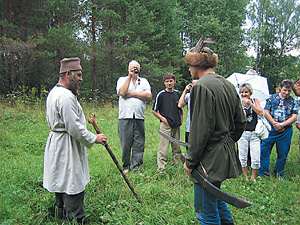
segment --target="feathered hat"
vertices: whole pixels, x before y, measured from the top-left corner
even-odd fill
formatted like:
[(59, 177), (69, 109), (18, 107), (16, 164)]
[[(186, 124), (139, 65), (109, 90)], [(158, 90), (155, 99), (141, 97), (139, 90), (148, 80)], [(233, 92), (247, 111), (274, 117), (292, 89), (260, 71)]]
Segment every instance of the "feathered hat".
[(218, 55), (213, 52), (210, 48), (206, 47), (209, 44), (213, 44), (217, 42), (215, 41), (214, 41), (210, 38), (209, 38), (205, 40), (201, 38), (198, 42), (196, 46), (189, 51), (186, 55), (186, 65), (197, 66), (201, 67), (202, 68), (213, 68), (217, 66), (218, 62)]

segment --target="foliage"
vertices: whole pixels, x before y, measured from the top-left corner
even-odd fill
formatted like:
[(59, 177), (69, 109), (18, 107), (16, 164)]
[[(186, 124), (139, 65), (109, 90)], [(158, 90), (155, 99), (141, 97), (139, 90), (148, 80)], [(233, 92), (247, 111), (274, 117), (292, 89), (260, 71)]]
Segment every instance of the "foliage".
[(255, 45), (257, 52), (257, 58), (254, 67), (260, 74), (268, 78), (271, 92), (274, 92), (276, 88), (282, 80), (287, 78), (294, 79), (295, 82), (300, 74), (299, 68), (295, 67), (295, 63), (298, 59), (290, 55), (290, 51), (299, 47), (298, 39), (300, 34), (299, 26), (300, 22), (300, 6), (297, 0), (260, 0), (252, 2), (249, 15), (253, 23), (253, 27), (250, 29), (249, 34)]
[[(149, 80), (154, 94), (160, 90), (160, 80), (166, 72), (176, 73), (178, 89), (182, 90), (191, 78), (187, 68), (184, 64), (184, 53), (196, 44), (200, 37), (206, 38), (211, 37), (218, 43), (209, 46), (219, 55), (219, 64), (215, 71), (227, 77), (234, 72), (245, 73), (249, 64), (262, 75), (268, 77), (271, 93), (283, 78), (290, 78), (296, 80), (299, 76), (299, 71), (297, 59), (288, 52), (299, 47), (299, 3), (295, 0), (204, 0), (149, 0), (139, 1), (115, 0), (64, 0), (0, 0), (2, 8), (0, 15), (0, 95), (12, 94), (17, 91), (19, 87), (26, 86), (30, 90), (35, 86), (40, 93), (43, 86), (49, 91), (58, 80), (59, 63), (62, 58), (76, 56), (80, 57), (83, 70), (84, 84), (82, 88), (82, 94), (87, 98), (111, 100), (115, 98), (115, 88), (118, 77), (127, 75), (128, 62), (136, 58), (141, 64), (141, 75)], [(248, 43), (252, 43), (256, 48), (257, 56), (255, 60), (247, 58), (246, 53)], [(253, 25), (246, 36), (244, 28), (247, 14)]]
[[(145, 204), (141, 206), (130, 191), (118, 170), (103, 146), (97, 145), (88, 150), (88, 154), (91, 182), (87, 185), (84, 206), (90, 224), (187, 224), (200, 224), (195, 220), (193, 204), (193, 187), (182, 167), (175, 167), (168, 165), (166, 174), (157, 174), (156, 156), (159, 136), (157, 132), (159, 121), (151, 114), (151, 104), (146, 109), (146, 143), (145, 147), (143, 176), (132, 173), (128, 173), (128, 178)], [(46, 121), (44, 103), (28, 104), (28, 102), (17, 101), (14, 107), (0, 98), (1, 109), (0, 132), (0, 165), (1, 171), (0, 175), (1, 211), (0, 218), (1, 224), (57, 224), (55, 220), (50, 214), (49, 209), (54, 202), (54, 194), (48, 192), (42, 187), (43, 171), (43, 154), (46, 141), (49, 131)], [(241, 210), (230, 206), (235, 223), (243, 225), (249, 224), (299, 224), (300, 203), (299, 192), (299, 163), (298, 132), (295, 128), (291, 148), (286, 166), (286, 176), (284, 182), (280, 182), (274, 177), (259, 179), (256, 183), (248, 182), (242, 177), (228, 180), (222, 184), (222, 189), (230, 193), (253, 202), (253, 206)], [(118, 107), (110, 103), (96, 105), (85, 100), (82, 104), (85, 116), (92, 112), (96, 113), (96, 120), (102, 132), (107, 136), (109, 144), (117, 158), (121, 163), (121, 152), (117, 129), (117, 121)], [(271, 167), (275, 166), (276, 152), (274, 148), (271, 158)], [(94, 133), (92, 126), (87, 124), (88, 129)], [(181, 129), (182, 138), (184, 133), (184, 125)], [(187, 151), (182, 147), (183, 152)], [(168, 158), (171, 160), (171, 153)]]
[[(183, 87), (190, 81), (190, 76), (184, 64), (184, 48), (193, 46), (202, 35), (214, 38), (218, 43), (214, 48), (220, 57), (219, 72), (226, 76), (235, 71), (244, 72), (245, 68), (245, 49), (242, 45), (243, 31), (241, 27), (245, 18), (247, 0), (237, 1), (206, 1), (147, 0), (134, 2), (125, 0), (105, 0), (79, 1), (69, 0), (65, 1), (57, 0), (28, 0), (22, 1), (10, 0), (6, 1), (0, 0), (3, 9), (0, 13), (0, 47), (1, 51), (0, 64), (0, 75), (2, 82), (0, 86), (0, 94), (14, 93), (19, 86), (36, 87), (40, 90), (40, 86), (45, 86), (49, 91), (58, 79), (59, 61), (64, 57), (80, 56), (84, 72), (85, 84), (83, 88), (84, 91), (94, 90), (92, 98), (105, 98), (115, 93), (115, 85), (118, 77), (127, 75), (127, 68), (129, 60), (136, 59), (141, 63), (141, 75), (147, 78), (152, 85), (153, 93), (159, 92), (160, 87), (156, 85), (163, 75), (167, 72), (174, 72)], [(90, 92), (85, 94), (90, 97)]]
[(210, 37), (218, 42), (214, 45), (208, 45), (219, 55), (219, 66), (217, 67), (217, 71), (226, 77), (230, 75), (234, 72), (246, 72), (246, 61), (245, 54), (246, 48), (242, 44), (244, 37), (244, 32), (242, 28), (246, 18), (246, 7), (249, 1), (245, 0), (222, 1), (220, 0), (194, 0), (190, 1), (181, 1), (181, 4), (187, 12), (184, 18), (185, 24), (185, 28), (183, 34), (185, 38), (184, 42), (186, 47), (193, 47), (202, 36), (205, 38)]

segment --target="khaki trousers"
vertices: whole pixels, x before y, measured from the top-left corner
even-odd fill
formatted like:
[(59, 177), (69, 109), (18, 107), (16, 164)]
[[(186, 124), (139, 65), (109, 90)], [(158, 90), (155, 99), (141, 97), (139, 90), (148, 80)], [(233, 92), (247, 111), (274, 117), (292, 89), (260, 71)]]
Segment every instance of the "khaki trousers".
[[(160, 135), (159, 140), (159, 144), (157, 156), (157, 160), (158, 170), (163, 170), (166, 168), (168, 160), (168, 153), (170, 141)], [(163, 121), (160, 124), (160, 130), (165, 133), (172, 137), (177, 139), (180, 140), (180, 127), (174, 128), (173, 128), (168, 125), (164, 125)], [(180, 146), (171, 142), (172, 154), (172, 163), (176, 165), (178, 165), (180, 161), (181, 153)]]

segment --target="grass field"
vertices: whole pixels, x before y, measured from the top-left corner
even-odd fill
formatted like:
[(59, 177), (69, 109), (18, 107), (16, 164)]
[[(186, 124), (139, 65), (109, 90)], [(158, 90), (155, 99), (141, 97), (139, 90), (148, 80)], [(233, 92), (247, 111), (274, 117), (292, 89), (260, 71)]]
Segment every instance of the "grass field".
[[(88, 152), (91, 181), (87, 186), (85, 194), (85, 211), (91, 224), (121, 224), (126, 225), (137, 224), (141, 225), (164, 224), (199, 224), (194, 216), (193, 201), (193, 186), (182, 167), (174, 167), (169, 165), (165, 174), (157, 174), (156, 156), (159, 136), (157, 131), (160, 122), (151, 114), (151, 106), (148, 106), (146, 112), (146, 145), (144, 157), (144, 177), (137, 174), (128, 174), (128, 178), (143, 201), (144, 205), (140, 204), (133, 195), (104, 147), (99, 145), (94, 145)], [(49, 192), (42, 187), (43, 171), (43, 153), (49, 130), (46, 121), (44, 103), (34, 104), (19, 103), (13, 107), (8, 103), (1, 102), (0, 137), (0, 158), (1, 178), (0, 191), (1, 195), (0, 218), (0, 224), (56, 224), (55, 220), (50, 216), (48, 209), (54, 203), (54, 194)], [(300, 224), (300, 185), (299, 181), (300, 161), (298, 142), (298, 131), (294, 127), (294, 134), (285, 172), (285, 182), (280, 182), (274, 177), (259, 179), (257, 183), (247, 182), (241, 177), (225, 181), (222, 186), (223, 190), (252, 202), (253, 206), (243, 209), (238, 209), (229, 205), (235, 224)], [(91, 111), (96, 114), (96, 120), (102, 132), (107, 136), (109, 145), (121, 164), (121, 152), (117, 129), (117, 121), (118, 108), (110, 103), (103, 106), (97, 106), (90, 103), (82, 103), (86, 119)], [(275, 167), (276, 153), (274, 148), (271, 159), (271, 167)], [(86, 125), (90, 131), (94, 132), (92, 125)], [(184, 126), (182, 126), (181, 133), (184, 140)], [(181, 151), (186, 152), (184, 147)]]

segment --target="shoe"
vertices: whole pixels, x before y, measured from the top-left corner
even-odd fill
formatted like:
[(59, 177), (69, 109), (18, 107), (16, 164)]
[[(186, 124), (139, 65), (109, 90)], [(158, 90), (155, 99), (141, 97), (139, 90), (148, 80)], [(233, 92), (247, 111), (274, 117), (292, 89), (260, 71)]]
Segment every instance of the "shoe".
[(144, 174), (139, 170), (132, 170), (132, 173), (135, 174), (139, 174), (140, 176), (144, 176)]
[(165, 173), (164, 169), (157, 169), (157, 172), (161, 174)]
[(282, 176), (278, 176), (278, 180), (280, 181), (284, 181), (284, 178)]
[(142, 172), (138, 172), (139, 175), (143, 177), (144, 177), (144, 174)]
[(128, 169), (124, 169), (123, 171), (125, 175), (129, 173), (129, 170)]

